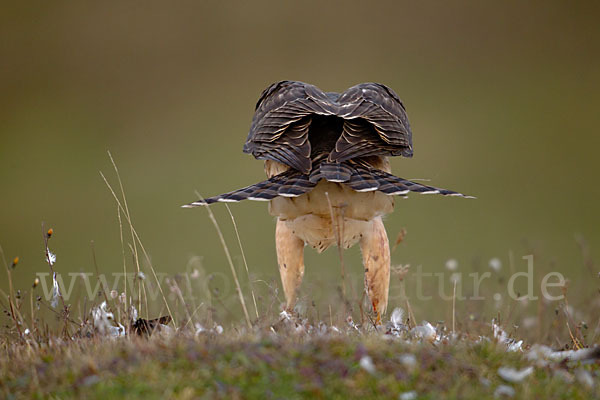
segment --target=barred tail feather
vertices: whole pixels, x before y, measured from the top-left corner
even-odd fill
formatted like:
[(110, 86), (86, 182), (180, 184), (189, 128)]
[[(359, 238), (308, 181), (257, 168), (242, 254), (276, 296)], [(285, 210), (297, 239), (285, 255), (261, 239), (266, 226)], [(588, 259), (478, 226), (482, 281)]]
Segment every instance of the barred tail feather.
[(414, 192), (422, 194), (439, 194), (445, 196), (453, 196), (467, 198), (475, 198), (472, 196), (468, 196), (458, 192), (425, 185), (401, 178), (395, 176), (386, 172), (378, 170), (373, 170), (372, 173), (380, 183), (378, 190), (390, 195), (398, 195), (405, 196), (410, 192)]
[(328, 181), (341, 183), (348, 182), (351, 178), (353, 168), (348, 165), (344, 163), (336, 163), (322, 162), (319, 166), (321, 176)]
[(282, 181), (279, 185), (277, 191), (277, 195), (285, 197), (297, 197), (308, 192), (313, 189), (316, 185), (316, 183), (311, 182), (308, 175), (303, 174), (299, 175), (292, 176)]
[(466, 196), (460, 193), (449, 190), (425, 185), (401, 178), (395, 176), (384, 171), (367, 167), (359, 164), (355, 164), (351, 166), (351, 175), (346, 184), (356, 191), (363, 192), (376, 190), (384, 193), (390, 195), (406, 196), (410, 192), (414, 192), (424, 194), (440, 194), (446, 196), (455, 196), (459, 197), (472, 198), (471, 196)]
[(227, 193), (193, 202), (182, 207), (189, 208), (211, 204), (217, 202), (238, 202), (243, 200), (268, 201), (278, 196), (287, 197), (297, 197), (309, 192), (315, 187), (320, 180), (324, 179), (328, 181), (347, 185), (357, 192), (379, 191), (388, 195), (406, 196), (410, 192), (425, 194), (439, 194), (445, 196), (454, 196), (468, 198), (474, 198), (454, 191), (428, 186), (398, 177), (383, 171), (354, 163), (334, 163), (322, 162), (309, 175), (296, 171), (287, 171), (264, 181)]
[(366, 192), (370, 191), (379, 190), (381, 186), (381, 182), (368, 170), (361, 168), (355, 168), (352, 172), (349, 182), (347, 184), (354, 190), (358, 192)]
[(311, 190), (316, 184), (309, 181), (308, 175), (298, 173), (294, 174), (283, 173), (261, 182), (227, 193), (196, 201), (181, 207), (186, 208), (190, 208), (207, 205), (218, 202), (238, 202), (243, 200), (268, 201), (278, 196), (291, 197), (297, 197)]

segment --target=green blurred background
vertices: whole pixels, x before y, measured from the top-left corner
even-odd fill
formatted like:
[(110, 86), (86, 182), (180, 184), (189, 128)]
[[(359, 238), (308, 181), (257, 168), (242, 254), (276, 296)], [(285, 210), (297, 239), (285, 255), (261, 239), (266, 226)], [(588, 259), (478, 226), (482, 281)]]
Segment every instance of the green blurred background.
[[(392, 160), (394, 172), (403, 178), (428, 178), (431, 184), (479, 197), (475, 200), (420, 196), (397, 202), (396, 210), (385, 222), (392, 242), (403, 227), (409, 234), (393, 255), (393, 264), (422, 265), (424, 271), (443, 271), (446, 259), (457, 259), (460, 271), (487, 270), (489, 258), (499, 257), (506, 266), (511, 251), (518, 271), (526, 268), (520, 256), (536, 252), (544, 266), (564, 273), (573, 285), (590, 285), (575, 235), (584, 237), (593, 252), (600, 248), (598, 197), (600, 102), (600, 10), (596, 2), (478, 2), (143, 2), (69, 2), (11, 3), (0, 12), (0, 181), (3, 190), (0, 202), (0, 243), (8, 259), (22, 258), (15, 275), (16, 287), (28, 288), (36, 272), (45, 272), (41, 222), (55, 229), (51, 247), (57, 254), (59, 272), (93, 271), (90, 241), (94, 241), (99, 268), (105, 272), (123, 270), (116, 204), (99, 175), (100, 170), (116, 185), (107, 150), (111, 151), (119, 167), (135, 226), (158, 271), (181, 274), (194, 256), (202, 256), (203, 270), (230, 274), (222, 248), (204, 209), (183, 210), (178, 206), (196, 199), (195, 190), (208, 197), (264, 179), (262, 163), (241, 152), (258, 95), (270, 83), (284, 78), (312, 83), (327, 91), (341, 91), (362, 81), (387, 83), (401, 96), (407, 108), (414, 135), (415, 158)], [(274, 243), (274, 222), (264, 203), (247, 202), (231, 205), (254, 278), (278, 283)], [(312, 284), (333, 292), (339, 283), (339, 263), (335, 249), (320, 256), (308, 249), (305, 295)], [(224, 204), (213, 207), (238, 266), (239, 250)], [(347, 267), (359, 283), (362, 271), (357, 248), (346, 253)]]

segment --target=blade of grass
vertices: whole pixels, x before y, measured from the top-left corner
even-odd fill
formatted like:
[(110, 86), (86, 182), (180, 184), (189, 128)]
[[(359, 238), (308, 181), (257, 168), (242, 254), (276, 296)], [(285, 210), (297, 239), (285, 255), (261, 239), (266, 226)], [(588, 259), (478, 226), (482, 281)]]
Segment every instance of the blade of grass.
[[(233, 263), (229, 250), (223, 236), (220, 228), (209, 205), (205, 205), (210, 218), (217, 232), (226, 255), (236, 286), (239, 298), (244, 314), (248, 327), (252, 329), (252, 324), (248, 313), (245, 301), (237, 275)], [(204, 199), (196, 190), (196, 195), (202, 200)]]
[[(139, 257), (137, 249), (136, 241), (134, 237), (134, 231), (133, 226), (131, 222), (131, 218), (122, 182), (118, 168), (110, 151), (107, 151), (109, 157), (114, 168), (122, 195), (124, 208), (123, 211), (129, 223), (130, 227), (133, 244), (134, 262), (136, 266), (138, 275), (139, 277), (140, 269)], [(142, 282), (138, 280), (138, 307), (140, 307), (139, 314), (141, 317), (142, 307)], [(146, 316), (148, 319), (148, 311), (146, 308)]]
[[(100, 170), (100, 174), (110, 191), (122, 212), (124, 213), (126, 219), (130, 226), (134, 240), (134, 244), (136, 240), (137, 240), (147, 261), (149, 267), (156, 282), (162, 297), (168, 313), (172, 320), (174, 325), (177, 326), (173, 313), (172, 313), (161, 285), (154, 268), (151, 263), (150, 258), (138, 234), (133, 225), (129, 214), (125, 210), (119, 199), (114, 191), (112, 187), (102, 172)], [(140, 298), (141, 296), (141, 290), (140, 292)], [(141, 304), (141, 298), (140, 300), (140, 306)]]
[(228, 205), (225, 203), (226, 208), (232, 220), (237, 239), (240, 249), (249, 282), (251, 292), (257, 319), (260, 318), (259, 315), (256, 299), (250, 276), (247, 262), (240, 237), (236, 222), (234, 217)]
[(96, 279), (100, 288), (101, 288), (102, 293), (107, 305), (110, 306), (110, 305), (104, 284), (100, 278), (99, 268), (98, 268), (95, 250), (94, 242), (93, 239), (90, 243), (92, 253), (93, 263), (93, 264), (95, 268), (96, 275)]

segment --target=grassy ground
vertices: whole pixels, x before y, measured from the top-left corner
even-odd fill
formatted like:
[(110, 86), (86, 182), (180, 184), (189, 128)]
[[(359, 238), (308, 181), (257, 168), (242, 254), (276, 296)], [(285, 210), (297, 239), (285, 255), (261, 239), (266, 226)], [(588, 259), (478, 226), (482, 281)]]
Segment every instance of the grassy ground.
[[(291, 323), (273, 329), (242, 334), (238, 332), (187, 334), (161, 333), (149, 338), (125, 337), (114, 339), (99, 338), (79, 339), (65, 343), (58, 341), (46, 345), (14, 344), (6, 346), (0, 361), (0, 396), (6, 398), (89, 398), (142, 397), (147, 399), (172, 398), (426, 398), (494, 398), (504, 391), (517, 398), (574, 399), (597, 398), (600, 394), (598, 387), (599, 364), (595, 361), (551, 362), (532, 358), (529, 351), (507, 351), (505, 344), (471, 338), (436, 341), (418, 340), (409, 335), (396, 336), (379, 332), (350, 329), (336, 332), (324, 327), (319, 331), (307, 332)], [(521, 380), (503, 379), (498, 372), (502, 368), (514, 368), (518, 371), (531, 365), (535, 366), (533, 372)]]

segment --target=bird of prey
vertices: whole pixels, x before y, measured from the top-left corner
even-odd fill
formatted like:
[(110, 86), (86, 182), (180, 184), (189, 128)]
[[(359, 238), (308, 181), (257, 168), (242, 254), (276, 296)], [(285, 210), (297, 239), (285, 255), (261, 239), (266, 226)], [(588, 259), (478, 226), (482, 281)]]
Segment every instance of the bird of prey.
[(249, 133), (243, 148), (244, 152), (264, 161), (267, 180), (225, 194), (196, 201), (183, 207), (202, 206), (217, 202), (234, 202), (245, 200), (269, 201), (269, 213), (276, 217), (276, 246), (277, 258), (288, 310), (293, 309), (305, 269), (303, 251), (306, 244), (321, 252), (333, 245), (347, 248), (360, 243), (365, 273), (365, 287), (378, 321), (387, 308), (390, 273), (390, 254), (388, 238), (381, 218), (394, 210), (394, 196), (405, 196), (410, 192), (468, 197), (456, 192), (409, 181), (392, 175), (388, 156), (413, 157), (412, 134), (404, 105), (395, 92), (384, 84), (364, 83), (351, 87), (342, 93), (324, 92), (315, 86), (298, 81), (281, 81), (271, 85), (263, 91), (256, 105)]

